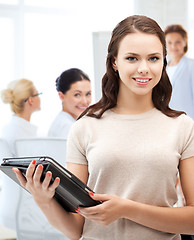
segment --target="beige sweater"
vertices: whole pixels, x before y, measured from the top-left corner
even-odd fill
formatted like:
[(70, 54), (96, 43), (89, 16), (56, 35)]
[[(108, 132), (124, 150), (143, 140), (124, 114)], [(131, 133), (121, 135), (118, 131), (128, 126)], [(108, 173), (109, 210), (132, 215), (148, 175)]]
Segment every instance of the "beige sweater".
[[(167, 117), (155, 108), (150, 111), (139, 115), (122, 115), (116, 114), (110, 110), (106, 111), (101, 119), (97, 119), (89, 117), (84, 117), (76, 122), (71, 129), (68, 141), (67, 150), (67, 162), (70, 162), (88, 165), (89, 173), (88, 185), (97, 193), (102, 193), (116, 195), (143, 203), (158, 206), (167, 206), (172, 207), (177, 200), (175, 187), (179, 161), (194, 155), (194, 123), (192, 119), (185, 115), (175, 118)], [(155, 240), (180, 239), (179, 235), (165, 233), (154, 230), (135, 223), (126, 219), (120, 219), (107, 226), (102, 226), (86, 219), (83, 232), (83, 239), (124, 240), (151, 239)]]

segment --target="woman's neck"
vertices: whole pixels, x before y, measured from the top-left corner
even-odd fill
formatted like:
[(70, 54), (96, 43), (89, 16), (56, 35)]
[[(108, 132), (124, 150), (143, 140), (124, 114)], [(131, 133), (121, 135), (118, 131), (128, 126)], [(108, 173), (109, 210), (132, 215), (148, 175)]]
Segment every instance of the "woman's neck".
[(177, 57), (175, 57), (171, 59), (170, 60), (168, 64), (168, 66), (176, 66), (179, 62), (181, 59), (183, 55)]
[(62, 111), (67, 113), (72, 116), (75, 120), (79, 117), (78, 116), (74, 114), (73, 113), (68, 111), (66, 107), (63, 105), (62, 107)]
[(134, 115), (141, 114), (150, 110), (154, 108), (154, 105), (152, 101), (148, 95), (147, 99), (145, 99), (145, 97), (140, 96), (138, 97), (129, 99), (131, 100), (129, 101), (124, 101), (118, 98), (117, 104), (113, 111), (119, 114), (126, 115)]
[(31, 117), (31, 113), (27, 112), (23, 112), (16, 115), (24, 119), (25, 119), (25, 120), (30, 122)]

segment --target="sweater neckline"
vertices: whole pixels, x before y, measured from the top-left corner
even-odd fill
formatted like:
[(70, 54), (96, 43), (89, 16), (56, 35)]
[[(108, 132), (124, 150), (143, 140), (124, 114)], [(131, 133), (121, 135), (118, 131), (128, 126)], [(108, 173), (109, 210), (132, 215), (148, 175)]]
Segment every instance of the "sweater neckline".
[(153, 117), (153, 113), (158, 111), (160, 111), (155, 108), (153, 108), (150, 110), (140, 114), (130, 115), (125, 115), (116, 113), (110, 109), (106, 111), (109, 114), (114, 118), (121, 119), (138, 120), (139, 120), (151, 117), (152, 115)]

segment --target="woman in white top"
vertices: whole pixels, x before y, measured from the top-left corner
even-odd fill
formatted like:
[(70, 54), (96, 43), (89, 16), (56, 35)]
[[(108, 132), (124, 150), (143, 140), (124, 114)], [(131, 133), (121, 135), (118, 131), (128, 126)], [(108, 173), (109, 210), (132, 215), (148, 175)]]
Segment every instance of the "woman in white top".
[[(37, 90), (32, 81), (25, 79), (21, 79), (19, 80), (13, 81), (9, 84), (7, 89), (3, 90), (1, 93), (1, 97), (3, 102), (10, 105), (13, 115), (9, 123), (3, 128), (1, 137), (5, 139), (8, 143), (11, 152), (14, 157), (15, 155), (14, 143), (16, 139), (31, 137), (36, 137), (37, 127), (30, 123), (31, 115), (36, 111), (40, 110), (40, 101), (39, 94)], [(1, 196), (0, 203), (0, 220), (2, 224), (12, 229), (16, 230), (16, 220), (15, 218), (16, 214), (19, 195), (19, 186), (7, 177), (3, 175), (3, 183)], [(2, 202), (4, 198), (7, 202)]]
[(194, 120), (194, 59), (188, 58), (186, 54), (188, 50), (188, 39), (186, 30), (180, 25), (175, 24), (167, 26), (164, 32), (166, 37), (167, 47), (168, 59), (169, 57), (167, 68), (167, 72), (169, 76), (173, 88), (172, 95), (170, 103), (170, 107), (174, 109), (180, 110), (186, 112)]
[(10, 147), (11, 151), (14, 156), (15, 153), (13, 144), (16, 139), (20, 138), (31, 137), (35, 137), (37, 134), (37, 127), (30, 123), (31, 117), (34, 112), (40, 110), (40, 100), (39, 96), (40, 94), (35, 87), (32, 81), (25, 79), (20, 79), (22, 80), (17, 80), (10, 83), (7, 89), (3, 90), (1, 94), (2, 101), (5, 103), (10, 104), (11, 109), (14, 113), (10, 122), (3, 128), (1, 137), (6, 139)]
[[(34, 201), (31, 195), (6, 176), (3, 175), (2, 197), (0, 200), (0, 220), (2, 224), (17, 231), (17, 238), (21, 240), (46, 240), (50, 239), (63, 240), (68, 239), (51, 226)], [(37, 135), (37, 127), (30, 123), (31, 117), (34, 112), (40, 110), (40, 100), (39, 95), (42, 94), (38, 92), (32, 81), (25, 79), (20, 79), (22, 80), (15, 81), (9, 84), (8, 88), (2, 91), (2, 99), (4, 103), (9, 103), (14, 114), (10, 122), (4, 127), (2, 137), (6, 139), (10, 147), (12, 154), (15, 155), (14, 142), (16, 139), (36, 137)]]
[[(43, 167), (41, 163), (35, 170), (36, 160), (30, 164), (25, 179), (17, 168), (13, 168), (22, 185), (30, 191), (39, 206), (52, 224), (71, 239), (135, 240), (140, 239), (148, 240), (152, 239), (163, 240), (180, 240), (180, 233), (194, 233), (194, 121), (182, 112), (170, 109), (169, 104), (172, 88), (166, 72), (166, 45), (164, 33), (155, 21), (145, 16), (133, 15), (119, 22), (113, 31), (108, 48), (108, 52), (106, 64), (106, 72), (102, 80), (102, 96), (101, 100), (87, 109), (71, 128), (67, 144), (67, 167), (71, 171), (85, 183), (94, 190), (96, 194), (88, 193), (93, 199), (101, 201), (99, 205), (91, 207), (83, 207), (79, 206), (76, 210), (79, 214), (66, 212), (54, 199), (55, 188), (59, 185), (60, 179), (56, 178), (53, 184), (49, 185), (51, 178), (51, 172), (47, 173), (43, 182), (39, 182)], [(186, 198), (186, 206), (174, 208), (173, 206), (177, 199), (175, 186), (178, 169), (180, 170), (181, 180)]]
[(49, 130), (48, 135), (50, 137), (61, 137), (66, 139), (68, 135), (70, 129), (72, 125), (81, 113), (90, 105), (91, 101), (91, 87), (90, 80), (86, 73), (79, 69), (75, 68), (71, 68), (61, 73), (61, 74), (56, 80), (56, 88), (58, 92), (59, 97), (62, 103), (62, 111), (57, 115), (52, 124)]
[[(194, 59), (191, 59), (185, 56), (188, 50), (188, 38), (186, 30), (180, 25), (175, 24), (167, 26), (164, 32), (166, 37), (167, 47), (168, 56), (169, 58), (167, 66), (167, 72), (171, 81), (173, 89), (172, 91), (172, 95), (170, 103), (170, 107), (180, 110), (185, 111), (194, 121)], [(178, 199), (179, 199), (176, 205), (183, 206), (185, 202), (179, 178), (177, 178), (177, 182), (176, 186), (177, 186)], [(182, 235), (182, 239), (187, 239), (190, 237)], [(193, 238), (194, 240), (194, 235)]]

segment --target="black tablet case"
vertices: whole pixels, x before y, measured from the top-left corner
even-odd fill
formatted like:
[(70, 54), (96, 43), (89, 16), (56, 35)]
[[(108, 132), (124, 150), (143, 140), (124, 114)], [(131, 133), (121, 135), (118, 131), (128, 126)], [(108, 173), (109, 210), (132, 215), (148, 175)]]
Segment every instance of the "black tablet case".
[(94, 206), (100, 203), (99, 201), (95, 201), (89, 196), (89, 192), (92, 191), (89, 187), (69, 171), (58, 163), (52, 158), (47, 156), (42, 157), (32, 157), (10, 158), (4, 158), (2, 163), (0, 166), (0, 170), (2, 171), (7, 175), (13, 180), (21, 186), (15, 174), (12, 169), (14, 167), (18, 168), (22, 172), (24, 176), (29, 165), (32, 160), (36, 160), (36, 166), (41, 163), (43, 166), (43, 172), (41, 180), (43, 180), (47, 171), (51, 171), (52, 175), (51, 184), (57, 176), (60, 178), (60, 184), (56, 189), (54, 197), (57, 201), (66, 211), (71, 212), (75, 212), (75, 209), (80, 206), (87, 207)]

